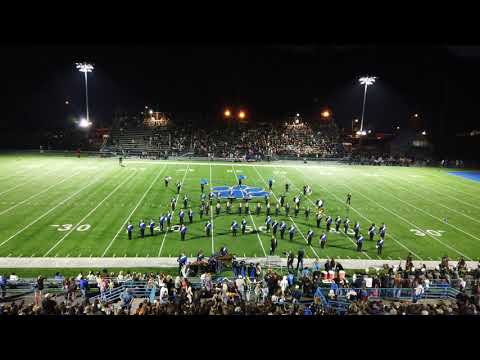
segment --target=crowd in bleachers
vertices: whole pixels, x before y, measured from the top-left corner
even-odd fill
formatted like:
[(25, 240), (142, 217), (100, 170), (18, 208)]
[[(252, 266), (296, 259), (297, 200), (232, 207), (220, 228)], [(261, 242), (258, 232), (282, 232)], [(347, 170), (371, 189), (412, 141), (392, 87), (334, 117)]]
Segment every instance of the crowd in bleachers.
[[(354, 315), (449, 315), (458, 314), (477, 315), (480, 310), (480, 267), (468, 270), (463, 259), (453, 268), (446, 257), (434, 270), (427, 270), (425, 266), (415, 268), (409, 256), (404, 267), (384, 265), (382, 269), (373, 269), (347, 277), (341, 265), (332, 259), (321, 265), (317, 259), (311, 267), (302, 267), (285, 275), (269, 268), (230, 278), (213, 278), (211, 273), (203, 273), (196, 285), (189, 278), (158, 273), (137, 274), (133, 273), (92, 273), (65, 280), (58, 273), (56, 279), (65, 291), (57, 295), (43, 294), (43, 279), (39, 277), (35, 285), (35, 301), (28, 304), (23, 300), (0, 305), (0, 315), (185, 315), (314, 315), (337, 314), (337, 309), (325, 305), (327, 300), (339, 300), (339, 294), (344, 294), (345, 314)], [(132, 309), (133, 295), (128, 287), (124, 292), (118, 304), (109, 303), (98, 298), (91, 302), (88, 299), (88, 284), (95, 284), (103, 293), (129, 280), (144, 280), (149, 288), (156, 288), (155, 298), (144, 299), (136, 309)], [(433, 286), (433, 282), (446, 284), (459, 290), (456, 299), (446, 299), (434, 302), (421, 302), (423, 293)], [(382, 288), (392, 288), (391, 296), (383, 298), (376, 292)], [(399, 295), (403, 289), (412, 296), (408, 299)], [(2, 276), (1, 281), (10, 278)]]

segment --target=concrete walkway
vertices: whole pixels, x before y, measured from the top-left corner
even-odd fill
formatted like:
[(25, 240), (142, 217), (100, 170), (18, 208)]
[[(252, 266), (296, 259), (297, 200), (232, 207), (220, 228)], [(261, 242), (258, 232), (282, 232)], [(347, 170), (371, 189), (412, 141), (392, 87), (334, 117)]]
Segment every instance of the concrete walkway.
[[(126, 257), (122, 258), (116, 257), (103, 257), (105, 258), (93, 257), (64, 258), (56, 257), (2, 257), (0, 260), (0, 268), (108, 268), (159, 268), (178, 267), (177, 257), (163, 257), (159, 258), (149, 257)], [(405, 266), (405, 260), (363, 260), (341, 259), (335, 259), (336, 262), (340, 262), (345, 269), (362, 269), (375, 267), (380, 268), (384, 264)], [(286, 258), (274, 257), (238, 258), (247, 262), (259, 263), (264, 266), (269, 265), (286, 267)], [(413, 261), (414, 266), (420, 266), (424, 263), (428, 269), (433, 269), (439, 265), (440, 261)], [(479, 267), (479, 262), (473, 261), (467, 261), (467, 267), (473, 269)], [(305, 265), (311, 266), (315, 259), (310, 258), (303, 261)], [(328, 259), (319, 259), (322, 266)], [(456, 265), (456, 261), (451, 261), (449, 265)], [(294, 264), (296, 267), (296, 259)]]

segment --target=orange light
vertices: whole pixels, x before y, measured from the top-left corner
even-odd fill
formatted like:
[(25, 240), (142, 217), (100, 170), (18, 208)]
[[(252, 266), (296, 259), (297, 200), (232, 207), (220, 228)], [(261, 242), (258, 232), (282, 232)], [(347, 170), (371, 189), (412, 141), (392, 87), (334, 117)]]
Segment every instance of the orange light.
[(238, 116), (240, 119), (244, 119), (245, 117), (246, 116), (244, 111), (240, 111), (238, 115)]
[(327, 110), (326, 110), (322, 112), (321, 115), (322, 117), (326, 118), (330, 117), (330, 112)]
[(230, 110), (226, 109), (224, 113), (225, 117), (230, 117), (231, 113)]

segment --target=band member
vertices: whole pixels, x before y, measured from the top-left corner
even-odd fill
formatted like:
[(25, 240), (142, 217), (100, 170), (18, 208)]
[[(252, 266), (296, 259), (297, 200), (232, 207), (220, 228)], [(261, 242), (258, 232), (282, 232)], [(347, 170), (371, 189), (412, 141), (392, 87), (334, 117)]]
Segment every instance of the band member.
[(207, 221), (207, 222), (204, 229), (205, 229), (206, 236), (209, 237), (210, 237), (211, 233), (212, 225), (210, 221)]
[(305, 218), (308, 220), (309, 219), (310, 209), (308, 206), (305, 210)]
[(330, 232), (332, 223), (333, 223), (333, 220), (331, 216), (328, 216), (326, 220), (326, 228), (327, 232)]
[(376, 246), (377, 250), (377, 254), (380, 255), (381, 255), (383, 249), (384, 243), (384, 238), (380, 238), (377, 242)]
[(245, 218), (243, 218), (241, 222), (241, 229), (242, 235), (245, 235), (246, 231), (246, 227), (247, 223)]
[(286, 226), (285, 222), (282, 221), (280, 225), (280, 229), (281, 239), (283, 240), (285, 237)]
[(171, 201), (171, 208), (172, 212), (175, 211), (176, 205), (176, 199), (174, 196)]
[(282, 195), (280, 197), (280, 206), (283, 207), (284, 207), (285, 201), (285, 197), (286, 196)]
[(193, 211), (190, 207), (188, 214), (190, 224), (191, 223), (193, 223)]
[(323, 218), (323, 216), (321, 212), (318, 212), (316, 218), (317, 229), (318, 227), (319, 229), (321, 225), (321, 221)]
[(182, 185), (180, 181), (177, 181), (176, 185), (177, 189), (177, 194), (179, 194), (181, 189), (181, 188)]
[(296, 218), (298, 214), (299, 212), (299, 205), (297, 204), (295, 204), (294, 215)]
[(266, 206), (266, 215), (269, 216), (270, 214), (270, 203), (267, 203)]
[(168, 176), (164, 178), (165, 186), (166, 187), (168, 187), (169, 183), (169, 179), (170, 179)]
[(285, 192), (288, 192), (289, 188), (289, 184), (287, 182), (285, 185)]
[(344, 220), (344, 230), (345, 234), (348, 234), (349, 225), (350, 221), (348, 217)]
[(159, 228), (160, 232), (163, 232), (164, 230), (164, 224), (166, 217), (163, 215), (161, 215), (159, 219)]
[(372, 241), (376, 233), (376, 228), (374, 223), (369, 227), (368, 232), (370, 240), (371, 241)]
[(346, 200), (346, 204), (350, 205), (351, 203), (351, 193), (348, 193), (347, 196)]
[(383, 222), (379, 230), (379, 232), (381, 239), (385, 240), (384, 239), (386, 234), (386, 226)]
[(179, 221), (180, 225), (183, 225), (184, 221), (184, 216), (185, 214), (182, 208), (179, 213)]
[(142, 219), (139, 224), (140, 232), (140, 237), (143, 238), (145, 233), (146, 225), (144, 221)]
[(181, 241), (184, 241), (185, 240), (185, 236), (187, 231), (187, 227), (186, 226), (182, 224), (180, 229)]
[(238, 210), (238, 214), (241, 215), (242, 213), (242, 202), (240, 202), (239, 205)]
[(273, 184), (273, 180), (271, 179), (270, 178), (268, 182), (269, 186), (269, 191), (273, 190), (272, 189)]
[(266, 206), (269, 202), (269, 195), (267, 194), (265, 194), (264, 198), (265, 204)]
[(228, 254), (228, 249), (224, 246), (221, 247), (219, 252), (221, 256), (227, 256)]
[(236, 220), (233, 220), (232, 225), (231, 223), (231, 228), (232, 234), (235, 238), (237, 234), (237, 232), (238, 225), (236, 221)]
[(227, 214), (231, 214), (231, 202), (228, 200), (226, 204), (226, 210)]
[(277, 203), (279, 202), (277, 202), (275, 210), (275, 216), (277, 216), (277, 218), (280, 214), (280, 205)]
[(295, 233), (295, 228), (293, 224), (290, 227), (288, 233), (289, 231), (289, 240), (292, 241), (293, 241), (293, 240)]
[(289, 214), (290, 207), (289, 203), (286, 203), (285, 208), (285, 213), (288, 218)]
[(355, 224), (354, 228), (355, 238), (358, 238), (359, 233), (360, 229), (360, 225), (358, 221)]
[(310, 247), (311, 245), (311, 244), (314, 233), (310, 228), (309, 231), (307, 233), (307, 242)]
[(325, 232), (323, 233), (322, 234), (320, 238), (320, 247), (323, 249), (325, 246), (327, 240), (327, 236)]
[(204, 211), (204, 205), (202, 205), (201, 204), (200, 209), (199, 213), (201, 221), (203, 219)]
[(360, 252), (362, 251), (363, 241), (364, 243), (364, 237), (361, 235), (357, 238), (356, 242), (357, 246), (357, 251)]
[(221, 206), (220, 202), (217, 202), (215, 210), (216, 212), (217, 217), (220, 213), (221, 207)]
[(166, 217), (167, 225), (167, 230), (169, 230), (170, 229), (172, 216), (173, 216), (172, 213), (168, 212)]
[(338, 232), (339, 232), (339, 228), (341, 224), (341, 217), (339, 216), (337, 216), (335, 222), (335, 231)]
[(245, 214), (250, 215), (249, 202), (247, 201), (245, 205)]
[(260, 215), (261, 209), (261, 205), (258, 201), (257, 203), (256, 208), (256, 214), (257, 216)]
[(154, 236), (154, 230), (155, 224), (152, 218), (150, 221), (149, 227), (151, 236)]
[(133, 225), (129, 222), (127, 227), (128, 239), (130, 240), (132, 239)]
[(266, 221), (265, 219), (266, 230), (269, 231), (270, 229), (271, 221), (272, 221), (270, 216), (267, 216)]
[(183, 204), (184, 204), (183, 208), (186, 209), (188, 205), (188, 199), (187, 195), (184, 195)]
[(272, 224), (272, 232), (273, 236), (277, 236), (276, 235), (278, 229), (278, 225), (279, 225), (277, 221), (275, 219)]

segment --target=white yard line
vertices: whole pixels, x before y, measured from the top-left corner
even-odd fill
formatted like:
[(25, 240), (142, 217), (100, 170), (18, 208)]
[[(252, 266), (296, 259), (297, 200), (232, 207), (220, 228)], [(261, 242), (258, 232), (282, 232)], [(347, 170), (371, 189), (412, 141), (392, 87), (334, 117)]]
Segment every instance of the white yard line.
[[(423, 196), (417, 195), (419, 194), (415, 192), (411, 189), (406, 188), (401, 186), (396, 183), (395, 182), (395, 186), (403, 189), (406, 191), (410, 192), (415, 193), (416, 197), (423, 199), (436, 204), (458, 214), (467, 218), (475, 222), (480, 223), (480, 220), (474, 218), (466, 214), (451, 208), (447, 206), (442, 204)], [(404, 179), (401, 180), (405, 182), (414, 186), (416, 186), (419, 184), (409, 182)]]
[(100, 257), (104, 257), (107, 252), (110, 248), (122, 230), (130, 219), (133, 214), (140, 205), (146, 196), (153, 186), (157, 181), (159, 177), (164, 171), (166, 169), (167, 165), (163, 165), (165, 166), (159, 171), (157, 175), (153, 180), (152, 182), (131, 212), (130, 213), (115, 235), (109, 243)]
[[(474, 185), (474, 183), (466, 183), (463, 181), (472, 181), (463, 177), (446, 173), (444, 174), (449, 176), (453, 179), (457, 178), (460, 182), (459, 185), (463, 186), (467, 189), (472, 191), (473, 192), (477, 191), (480, 189), (479, 187)], [(437, 182), (434, 184), (446, 187), (454, 191), (455, 192), (466, 195), (470, 197), (474, 196), (475, 195), (471, 193), (467, 193), (457, 189), (457, 188), (450, 186), (442, 182), (441, 183)], [(439, 179), (448, 179), (442, 175), (435, 174), (431, 177), (435, 177)]]
[(72, 194), (52, 208), (27, 225), (11, 236), (7, 239), (0, 243), (0, 247), (30, 227), (59, 207), (81, 192), (85, 189), (93, 184), (98, 181), (101, 177), (102, 176), (99, 176)]
[[(389, 234), (386, 235), (391, 238), (395, 241), (395, 242), (423, 262), (422, 258), (402, 243), (396, 239), (393, 235)], [(329, 192), (329, 190), (323, 186), (318, 183), (317, 184), (317, 185), (324, 189), (327, 193), (335, 198), (339, 203), (344, 204), (344, 203), (338, 196), (333, 193)], [(358, 214), (361, 218), (365, 219), (368, 223), (373, 223), (373, 221), (369, 219), (353, 207), (351, 205), (350, 208)], [(305, 176), (299, 169), (298, 171), (303, 175), (301, 176), (305, 177)]]
[[(211, 203), (210, 205), (211, 223), (212, 224), (211, 235), (211, 245), (212, 255), (213, 255), (215, 251), (214, 248), (214, 230), (213, 211), (213, 207)], [(212, 168), (211, 163), (209, 167), (210, 173), (210, 187), (212, 190), (213, 185), (212, 180)]]
[[(308, 245), (308, 242), (304, 235), (297, 224), (295, 222), (291, 216), (288, 216), (289, 218), (298, 230), (302, 237)], [(258, 167), (254, 167), (254, 168), (258, 175), (261, 180), (268, 186), (268, 185), (267, 181), (263, 178), (257, 168)], [(317, 258), (319, 258), (318, 254), (317, 253), (314, 248), (310, 245), (309, 246), (310, 248)], [(276, 195), (272, 190), (271, 192), (277, 201), (278, 203), (278, 199)]]
[[(300, 190), (300, 188), (296, 186), (294, 182), (293, 182), (285, 175), (281, 174), (286, 180), (290, 182), (293, 186), (299, 190)], [(356, 244), (348, 235), (341, 231), (340, 232), (341, 234), (345, 236), (348, 240), (356, 246)], [(316, 204), (309, 198), (311, 197), (306, 197), (315, 208), (316, 208)], [(372, 258), (365, 252), (363, 252), (361, 253), (370, 259)]]
[(386, 194), (409, 206), (419, 211), (420, 211), (434, 219), (435, 219), (443, 224), (444, 224), (453, 228), (476, 240), (480, 241), (480, 238), (477, 237), (459, 228), (454, 225), (449, 223), (445, 223), (442, 219), (437, 217), (438, 216), (433, 215), (429, 212), (420, 208), (419, 208), (408, 201), (403, 200), (389, 192), (385, 191), (381, 189), (377, 188), (376, 190), (377, 190)]
[(1, 212), (0, 211), (0, 215), (2, 215), (11, 210), (21, 205), (38, 196), (48, 191), (54, 187), (64, 182), (77, 175), (81, 173), (81, 171), (80, 171), (71, 175), (52, 185), (38, 193), (33, 195), (22, 201), (11, 207), (6, 209)]
[[(266, 257), (267, 255), (267, 254), (265, 250), (255, 223), (254, 220), (254, 219), (250, 211), (250, 218), (254, 227), (258, 240), (261, 246), (263, 252)], [(234, 165), (232, 164), (231, 166), (233, 170), (233, 174), (235, 178), (235, 185), (236, 185), (238, 181), (238, 177), (237, 177)]]
[[(383, 206), (379, 203), (372, 199), (364, 195), (363, 195), (361, 191), (356, 192), (364, 198), (382, 208), (401, 220), (410, 225), (418, 230), (422, 230), (422, 229), (407, 219), (404, 218), (400, 215)], [(426, 235), (453, 251), (469, 260), (471, 260), (471, 258), (456, 249), (449, 245), (443, 242), (435, 237), (430, 235), (431, 234), (426, 233)], [(351, 193), (353, 189), (346, 185), (342, 184), (339, 184), (347, 188)]]
[[(4, 191), (0, 192), (0, 196), (13, 190), (26, 184), (33, 182), (37, 180), (38, 179), (34, 177), (29, 180), (19, 184), (11, 188)], [(44, 174), (41, 175), (44, 176), (45, 176), (50, 174), (60, 169), (57, 168), (55, 169), (50, 171)], [(13, 178), (16, 175), (12, 175)]]
[(118, 185), (99, 203), (86, 215), (74, 226), (59, 240), (42, 256), (45, 257), (51, 252), (59, 245), (84, 221), (98, 208), (117, 191), (120, 187), (134, 176), (135, 176), (137, 172), (135, 170), (133, 173), (124, 180)]
[[(166, 229), (161, 245), (158, 253), (157, 257), (160, 257), (166, 239), (169, 229)], [(183, 184), (189, 169), (190, 164), (188, 164), (181, 182), (182, 188), (183, 186)], [(177, 202), (180, 195), (181, 194), (177, 194), (176, 198), (176, 202)], [(172, 212), (172, 216), (173, 218), (173, 214)]]

